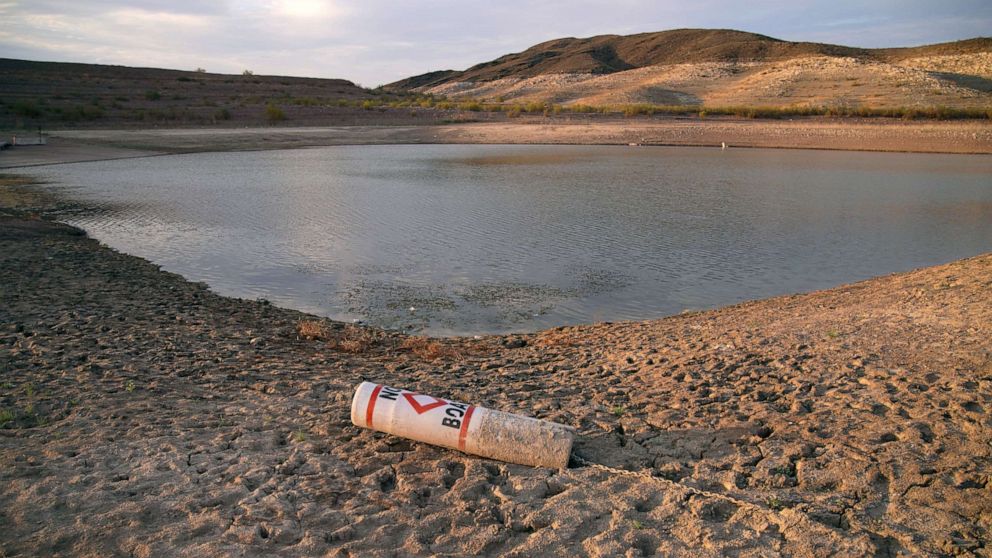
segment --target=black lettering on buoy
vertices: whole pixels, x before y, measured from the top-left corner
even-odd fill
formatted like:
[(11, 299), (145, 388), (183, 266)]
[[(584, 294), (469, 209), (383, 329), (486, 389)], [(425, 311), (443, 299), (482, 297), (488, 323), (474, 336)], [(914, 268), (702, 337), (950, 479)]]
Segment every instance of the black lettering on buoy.
[(382, 398), (394, 401), (396, 401), (401, 392), (401, 390), (396, 389), (385, 386), (382, 386), (379, 397)]
[(447, 418), (443, 418), (441, 422), (442, 426), (446, 426), (458, 429), (461, 427), (461, 420), (459, 419)]

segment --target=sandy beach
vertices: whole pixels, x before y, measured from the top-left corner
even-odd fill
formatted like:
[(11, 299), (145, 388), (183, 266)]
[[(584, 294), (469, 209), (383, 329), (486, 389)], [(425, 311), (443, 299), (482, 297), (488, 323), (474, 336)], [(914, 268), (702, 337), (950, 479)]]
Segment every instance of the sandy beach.
[[(647, 322), (584, 325), (522, 335), (430, 340), (339, 324), (256, 301), (225, 298), (143, 260), (105, 248), (77, 229), (49, 220), (67, 207), (19, 180), (0, 183), (0, 517), (1, 556), (216, 555), (349, 556), (578, 555), (601, 556), (988, 556), (992, 513), (992, 254), (807, 294), (786, 296)], [(614, 472), (579, 461), (560, 471), (500, 463), (357, 428), (348, 420), (351, 395), (362, 379), (569, 424), (579, 431), (574, 454)], [(316, 338), (300, 335), (301, 322), (317, 328)]]

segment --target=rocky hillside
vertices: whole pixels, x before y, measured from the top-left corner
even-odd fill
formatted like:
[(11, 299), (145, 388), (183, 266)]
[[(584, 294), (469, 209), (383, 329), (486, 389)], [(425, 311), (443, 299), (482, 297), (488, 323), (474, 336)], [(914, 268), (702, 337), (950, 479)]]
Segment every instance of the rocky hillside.
[(234, 125), (275, 121), (306, 122), (320, 121), (329, 110), (367, 112), (355, 107), (374, 94), (344, 79), (326, 79), (255, 75), (249, 72), (239, 75), (102, 65), (29, 61), (0, 58), (0, 128), (92, 126), (218, 125), (227, 124)]
[(984, 38), (910, 48), (866, 49), (818, 43), (790, 42), (741, 31), (684, 29), (626, 36), (606, 35), (582, 39), (566, 38), (541, 43), (522, 52), (506, 55), (459, 72), (447, 70), (412, 77), (386, 86), (391, 89), (504, 102), (544, 102), (591, 105), (645, 103), (672, 105), (703, 105), (891, 107), (946, 106), (960, 108), (992, 107), (992, 39)]

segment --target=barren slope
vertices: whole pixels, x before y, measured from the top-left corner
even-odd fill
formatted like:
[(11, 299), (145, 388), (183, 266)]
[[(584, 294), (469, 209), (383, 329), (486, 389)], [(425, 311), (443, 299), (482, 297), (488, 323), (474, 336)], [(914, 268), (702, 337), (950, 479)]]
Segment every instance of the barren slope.
[(266, 111), (269, 104), (279, 107), (286, 120), (325, 119), (330, 105), (337, 111), (339, 100), (353, 104), (372, 97), (371, 93), (346, 80), (254, 75), (229, 75), (203, 72), (102, 65), (30, 61), (0, 58), (0, 128), (19, 128), (81, 126), (153, 126), (161, 124), (183, 125), (263, 123), (270, 119)]
[(598, 105), (640, 103), (719, 106), (736, 105), (763, 106), (921, 107), (992, 108), (992, 40), (980, 39), (910, 48), (888, 49), (863, 49), (814, 43), (794, 43), (743, 32), (715, 30), (678, 30), (629, 36), (608, 35), (584, 39), (561, 39), (540, 44), (520, 53), (508, 55), (461, 72), (438, 72), (397, 82), (392, 87), (449, 96), (511, 102), (542, 102)]

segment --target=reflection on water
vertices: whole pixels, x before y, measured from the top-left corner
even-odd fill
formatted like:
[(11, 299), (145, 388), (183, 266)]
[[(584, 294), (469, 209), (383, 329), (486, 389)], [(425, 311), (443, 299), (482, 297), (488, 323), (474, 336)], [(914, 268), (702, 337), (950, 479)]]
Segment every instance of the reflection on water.
[(228, 295), (267, 300), (340, 319), (361, 319), (381, 326), (460, 334), (535, 329), (561, 324), (654, 317), (784, 293), (808, 290), (978, 254), (992, 247), (992, 157), (769, 150), (547, 146), (360, 146), (262, 152), (213, 153), (44, 167), (37, 171), (71, 197), (107, 210), (79, 217), (75, 222), (108, 245), (151, 260)]

